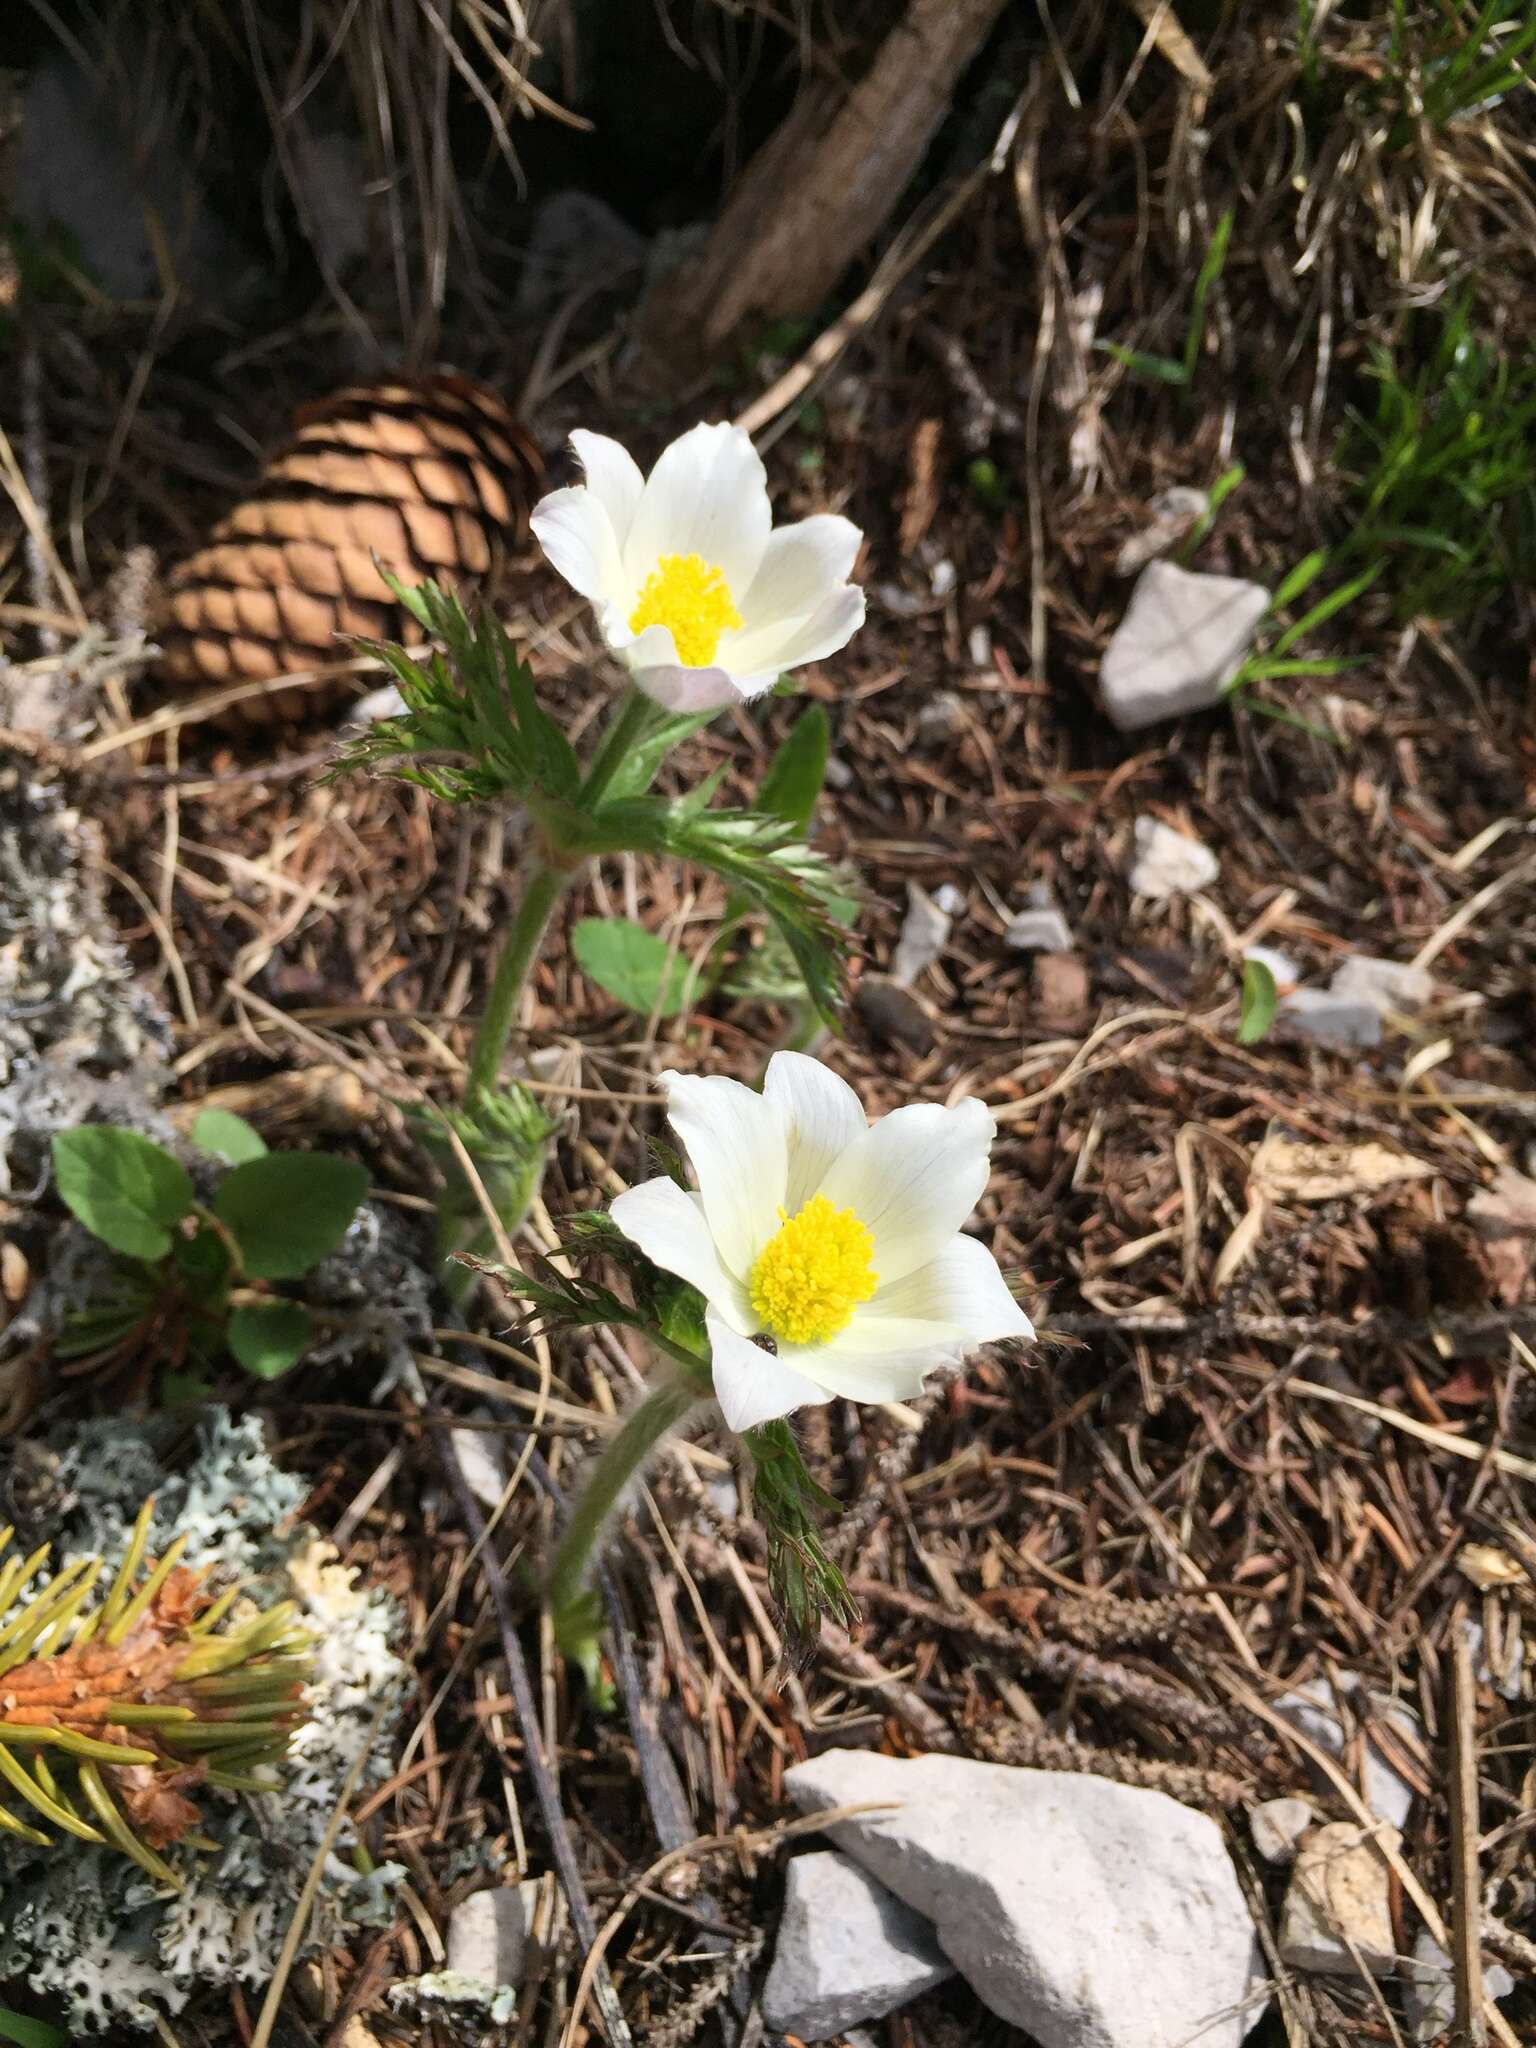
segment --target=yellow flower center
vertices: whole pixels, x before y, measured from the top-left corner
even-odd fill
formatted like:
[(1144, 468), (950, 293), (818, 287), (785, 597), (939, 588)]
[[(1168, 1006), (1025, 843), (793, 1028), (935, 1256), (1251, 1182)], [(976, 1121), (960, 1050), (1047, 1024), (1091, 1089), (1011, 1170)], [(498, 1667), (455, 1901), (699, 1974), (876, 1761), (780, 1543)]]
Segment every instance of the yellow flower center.
[(680, 660), (686, 667), (706, 667), (714, 660), (721, 634), (728, 628), (741, 628), (742, 622), (723, 572), (696, 553), (663, 555), (641, 589), (628, 625), (636, 635), (652, 624), (670, 627)]
[(847, 1326), (856, 1307), (873, 1296), (879, 1279), (872, 1266), (873, 1238), (852, 1209), (836, 1207), (820, 1193), (806, 1202), (792, 1218), (780, 1207), (781, 1226), (757, 1258), (750, 1277), (749, 1292), (753, 1310), (774, 1336), (797, 1346), (823, 1343)]

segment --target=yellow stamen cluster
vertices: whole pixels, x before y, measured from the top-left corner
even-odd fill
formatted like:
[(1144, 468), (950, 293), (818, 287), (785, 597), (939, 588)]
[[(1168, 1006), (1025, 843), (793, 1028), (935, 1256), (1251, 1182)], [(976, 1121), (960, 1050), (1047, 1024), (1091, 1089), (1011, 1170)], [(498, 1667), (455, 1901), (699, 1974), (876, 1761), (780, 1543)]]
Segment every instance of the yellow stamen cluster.
[(670, 627), (681, 664), (691, 667), (706, 667), (714, 660), (722, 632), (741, 627), (742, 622), (723, 572), (694, 552), (686, 555), (664, 554), (643, 585), (629, 621), (630, 630), (637, 634), (656, 624)]
[(796, 1346), (823, 1343), (847, 1326), (856, 1307), (873, 1296), (879, 1279), (872, 1266), (873, 1238), (852, 1209), (836, 1207), (820, 1193), (806, 1202), (792, 1218), (780, 1209), (781, 1226), (757, 1258), (750, 1275), (749, 1292), (753, 1310), (773, 1336)]

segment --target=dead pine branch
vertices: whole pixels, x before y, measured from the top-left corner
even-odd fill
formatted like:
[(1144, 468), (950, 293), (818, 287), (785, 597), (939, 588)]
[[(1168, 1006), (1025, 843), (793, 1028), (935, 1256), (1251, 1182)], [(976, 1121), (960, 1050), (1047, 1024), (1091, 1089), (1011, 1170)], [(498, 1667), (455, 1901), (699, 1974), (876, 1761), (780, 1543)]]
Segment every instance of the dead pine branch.
[(828, 77), (808, 81), (780, 127), (753, 159), (723, 207), (701, 256), (658, 284), (640, 310), (637, 329), (643, 359), (676, 366), (682, 339), (689, 338), (694, 368), (703, 366), (751, 319), (811, 313), (890, 217), (939, 128), (958, 80), (1003, 12), (1007, 0), (911, 0), (879, 45), (863, 76), (850, 88)]

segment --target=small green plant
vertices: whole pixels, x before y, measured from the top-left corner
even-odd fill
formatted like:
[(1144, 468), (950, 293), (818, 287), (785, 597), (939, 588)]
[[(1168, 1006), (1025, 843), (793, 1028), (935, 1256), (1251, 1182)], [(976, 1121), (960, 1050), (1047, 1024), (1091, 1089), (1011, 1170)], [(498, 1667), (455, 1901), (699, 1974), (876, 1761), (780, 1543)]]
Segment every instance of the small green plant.
[(1377, 348), (1368, 369), (1375, 404), (1355, 409), (1339, 455), (1340, 468), (1355, 477), (1358, 511), (1345, 547), (1355, 559), (1381, 558), (1390, 568), (1398, 617), (1461, 618), (1510, 586), (1536, 578), (1536, 351), (1507, 352), (1473, 334), (1471, 301), (1467, 298), (1435, 316), (1430, 345), (1415, 358), (1422, 322), (1395, 349)]
[(1273, 972), (1264, 961), (1250, 957), (1244, 960), (1241, 993), (1241, 1001), (1238, 1042), (1246, 1046), (1261, 1042), (1271, 1030), (1278, 1010), (1279, 996)]
[(1096, 343), (1098, 348), (1138, 376), (1186, 390), (1193, 386), (1204, 342), (1208, 299), (1224, 268), (1234, 222), (1235, 212), (1229, 208), (1219, 218), (1195, 279), (1181, 357), (1175, 358), (1142, 352), (1107, 340)]
[[(1408, 8), (1405, 0), (1393, 0), (1393, 29), (1388, 48), (1388, 87), (1402, 108), (1388, 133), (1388, 145), (1396, 150), (1411, 144), (1419, 120), (1436, 130), (1496, 105), (1512, 93), (1536, 87), (1536, 23), (1527, 0), (1486, 0), (1473, 16), (1460, 0), (1443, 0), (1439, 9)], [(1435, 23), (1427, 37), (1423, 31), (1425, 20)]]
[(210, 1204), (201, 1201), (186, 1167), (166, 1149), (138, 1132), (96, 1123), (56, 1134), (51, 1145), (58, 1195), (83, 1226), (117, 1255), (112, 1287), (74, 1315), (56, 1347), (61, 1357), (124, 1365), (157, 1349), (173, 1374), (198, 1374), (226, 1350), (255, 1377), (273, 1379), (294, 1365), (314, 1341), (314, 1322), (308, 1307), (276, 1290), (300, 1279), (339, 1245), (367, 1189), (363, 1167), (328, 1155), (269, 1151), (257, 1132), (229, 1112), (208, 1109), (193, 1123), (192, 1142), (227, 1165)]
[[(738, 886), (728, 897), (707, 961), (692, 962), (652, 933), (626, 919), (583, 919), (572, 930), (572, 950), (582, 971), (617, 1002), (645, 1017), (672, 1018), (719, 991), (740, 1001), (774, 1002), (799, 1012), (802, 1025), (814, 1007), (807, 983), (781, 933), (770, 927), (758, 944), (738, 953), (729, 945), (753, 915), (752, 895)], [(821, 704), (805, 707), (771, 762), (751, 807), (755, 813), (804, 834), (824, 785), (830, 740), (829, 721)], [(860, 906), (828, 870), (822, 908), (840, 928), (850, 927)]]
[[(47, 1829), (119, 1851), (159, 1882), (180, 1890), (181, 1879), (156, 1851), (180, 1840), (210, 1851), (219, 1845), (196, 1833), (200, 1812), (186, 1794), (202, 1783), (229, 1790), (272, 1791), (254, 1772), (285, 1755), (312, 1665), (311, 1641), (290, 1601), (224, 1627), (242, 1588), (237, 1584), (215, 1597), (201, 1574), (180, 1565), (181, 1537), (145, 1572), (153, 1500), (139, 1516), (127, 1549), (102, 1598), (95, 1598), (108, 1566), (100, 1556), (84, 1556), (51, 1571), (49, 1547), (0, 1563), (0, 1788), (20, 1799), (21, 1813), (0, 1800), (0, 1832), (43, 1846), (53, 1839)], [(0, 1559), (10, 1547), (12, 1530), (0, 1531)]]

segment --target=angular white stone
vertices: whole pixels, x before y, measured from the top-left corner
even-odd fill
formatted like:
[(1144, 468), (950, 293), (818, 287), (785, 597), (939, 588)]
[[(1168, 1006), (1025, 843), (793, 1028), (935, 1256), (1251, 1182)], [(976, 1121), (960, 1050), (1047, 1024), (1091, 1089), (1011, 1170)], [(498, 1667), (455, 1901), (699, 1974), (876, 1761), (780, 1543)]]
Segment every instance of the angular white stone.
[(1053, 907), (1026, 908), (1015, 915), (1004, 932), (1004, 944), (1014, 950), (1029, 952), (1069, 952), (1073, 950), (1073, 936), (1069, 926), (1059, 910)]
[(1135, 584), (1127, 612), (1105, 651), (1100, 670), (1100, 696), (1111, 721), (1124, 732), (1214, 705), (1247, 654), (1255, 629), (1270, 604), (1270, 592), (1247, 580), (1188, 571), (1166, 561), (1152, 561)]
[[(1422, 1721), (1413, 1709), (1387, 1695), (1368, 1691), (1358, 1674), (1339, 1671), (1331, 1682), (1316, 1679), (1274, 1701), (1273, 1708), (1326, 1754), (1343, 1764), (1375, 1817), (1400, 1829), (1406, 1821), (1415, 1792), (1393, 1766), (1387, 1751), (1389, 1745), (1410, 1756), (1425, 1745)], [(1335, 1694), (1342, 1698), (1351, 1724), (1346, 1728)], [(1357, 1752), (1364, 1768), (1356, 1769)], [(1365, 1724), (1357, 1736), (1356, 1723)]]
[[(1426, 1929), (1419, 1930), (1411, 1957), (1400, 1964), (1400, 1973), (1405, 1980), (1402, 1996), (1404, 2016), (1413, 2040), (1423, 2043), (1433, 2042), (1453, 2026), (1455, 2014), (1454, 1980), (1450, 1959)], [(1484, 1994), (1498, 2002), (1515, 1990), (1515, 1980), (1500, 1963), (1485, 1959), (1483, 1973)]]
[(1270, 1865), (1285, 1866), (1293, 1861), (1302, 1838), (1316, 1822), (1317, 1816), (1307, 1801), (1296, 1797), (1282, 1797), (1260, 1803), (1251, 1810), (1249, 1817), (1251, 1835), (1256, 1850)]
[(899, 986), (908, 987), (936, 962), (948, 942), (952, 921), (947, 887), (931, 897), (918, 883), (908, 882), (908, 908), (891, 963), (890, 976)]
[(1328, 990), (1302, 987), (1282, 997), (1277, 1014), (1277, 1023), (1314, 1042), (1339, 1049), (1370, 1050), (1381, 1044), (1382, 1018), (1378, 1005), (1356, 997), (1339, 996)]
[(1393, 1009), (1401, 1011), (1416, 1010), (1431, 1000), (1435, 991), (1434, 978), (1423, 969), (1373, 956), (1351, 955), (1334, 972), (1328, 991), (1334, 997), (1351, 999), (1374, 1005), (1378, 1011)]
[[(1282, 1959), (1292, 1967), (1322, 1974), (1357, 1975), (1362, 1968), (1377, 1978), (1392, 1974), (1397, 1963), (1390, 1905), (1389, 1867), (1365, 1830), (1347, 1821), (1321, 1826), (1300, 1849), (1282, 1911), (1279, 1942)], [(1378, 1838), (1394, 1847), (1401, 1840), (1395, 1828), (1382, 1828)]]
[(811, 2044), (826, 2040), (863, 2021), (879, 2019), (954, 1974), (953, 1966), (940, 1950), (930, 1924), (848, 1858), (835, 1852), (819, 1852), (797, 1857), (788, 1866), (785, 1903), (774, 1961), (762, 1996), (763, 2015), (769, 2026)]
[(1129, 874), (1130, 889), (1137, 895), (1158, 899), (1193, 893), (1210, 885), (1219, 875), (1219, 860), (1203, 842), (1182, 833), (1149, 816), (1138, 817), (1135, 824), (1136, 859)]
[(484, 1890), (471, 1894), (452, 1911), (447, 1930), (447, 1970), (450, 1975), (494, 1988), (506, 1985), (516, 1988), (522, 1981), (528, 1938), (539, 1891), (538, 1880), (528, 1879), (516, 1886)]
[(894, 1803), (894, 1810), (857, 1815), (828, 1829), (833, 1841), (934, 1925), (942, 1948), (991, 2010), (1047, 2048), (1235, 2048), (1266, 2006), (1264, 1967), (1245, 1902), (1216, 1822), (1156, 1792), (1083, 1775), (1019, 1769), (935, 1754), (907, 1761), (847, 1750), (828, 1752), (787, 1772), (785, 1787), (803, 1813), (870, 1802)]

